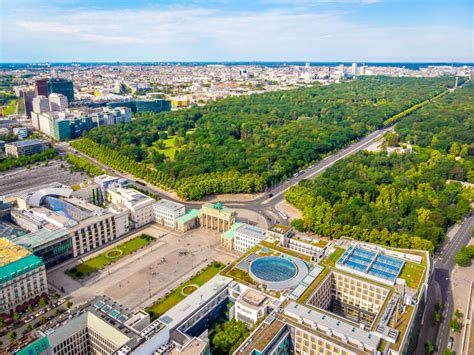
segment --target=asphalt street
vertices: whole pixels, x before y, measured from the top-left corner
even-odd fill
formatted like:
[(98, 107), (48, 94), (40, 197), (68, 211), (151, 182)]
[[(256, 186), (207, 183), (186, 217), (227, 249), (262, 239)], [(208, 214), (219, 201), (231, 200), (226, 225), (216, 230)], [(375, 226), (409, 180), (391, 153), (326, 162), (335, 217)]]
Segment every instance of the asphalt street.
[(435, 271), (434, 278), (439, 285), (441, 289), (443, 309), (441, 322), (438, 335), (436, 338), (436, 344), (440, 354), (445, 349), (448, 341), (450, 331), (449, 328), (449, 323), (453, 316), (455, 307), (454, 308), (453, 296), (451, 288), (450, 279), (451, 272), (454, 266), (455, 262), (454, 258), (457, 253), (463, 246), (467, 245), (471, 237), (471, 231), (474, 225), (474, 215), (472, 215), (464, 221), (456, 234), (450, 242), (446, 244), (440, 252), (435, 264)]

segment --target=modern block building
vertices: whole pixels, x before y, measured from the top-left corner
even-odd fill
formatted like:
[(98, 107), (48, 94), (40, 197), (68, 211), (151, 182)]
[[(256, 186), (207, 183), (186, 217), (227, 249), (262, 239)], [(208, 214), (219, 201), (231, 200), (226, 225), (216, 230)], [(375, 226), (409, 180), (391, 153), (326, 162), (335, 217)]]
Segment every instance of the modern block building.
[(61, 94), (56, 93), (52, 93), (48, 98), (49, 101), (50, 111), (62, 111), (68, 108), (68, 100), (66, 96)]
[[(95, 127), (128, 122), (132, 120), (131, 109), (124, 107), (111, 109), (102, 108), (83, 110), (67, 110), (57, 111), (53, 110), (41, 113), (35, 112), (31, 114), (33, 127), (52, 137), (57, 140), (61, 141), (70, 139), (79, 138), (83, 132), (88, 131)], [(57, 109), (62, 103), (56, 104), (52, 100), (51, 107)], [(53, 97), (58, 94), (51, 94), (49, 98)], [(60, 99), (62, 95), (58, 95)]]
[(41, 79), (35, 80), (35, 86), (34, 84), (35, 90), (35, 96), (42, 96), (46, 97), (49, 95), (48, 88), (48, 80), (50, 79), (45, 78)]
[(57, 183), (53, 183), (35, 190), (27, 190), (17, 197), (17, 207), (11, 210), (11, 218), (17, 225), (30, 232), (24, 235), (9, 237), (13, 242), (26, 248), (42, 258), (45, 264), (49, 267), (74, 257), (84, 254), (113, 241), (130, 231), (129, 215), (127, 209), (111, 208), (105, 209), (73, 196), (74, 191)]
[(49, 148), (49, 144), (41, 140), (35, 139), (31, 139), (29, 140), (25, 140), (7, 143), (5, 143), (5, 155), (12, 156), (17, 158), (23, 156), (27, 156), (43, 152)]
[(241, 321), (245, 323), (250, 327), (267, 314), (268, 310), (268, 297), (263, 293), (252, 289), (248, 289), (240, 295), (235, 304), (235, 319)]
[(251, 248), (267, 238), (266, 230), (247, 224), (243, 224), (236, 229), (235, 228), (234, 237), (234, 243), (233, 249), (243, 253), (247, 252)]
[[(263, 354), (336, 354), (340, 355), (385, 354), (395, 355), (411, 353), (416, 345), (416, 334), (427, 297), (426, 290), (428, 286), (432, 267), (428, 252), (389, 249), (374, 245), (346, 242), (331, 246), (324, 258), (318, 261), (296, 287), (292, 288), (288, 294), (283, 293), (286, 301), (276, 312), (272, 312), (259, 326), (239, 347), (234, 353), (250, 355)], [(246, 255), (234, 267), (246, 270), (241, 265), (247, 265), (266, 277), (272, 278), (278, 276), (281, 270), (266, 269), (256, 270), (254, 254)], [(411, 263), (409, 276), (399, 272), (407, 263)], [(274, 254), (271, 248), (265, 247), (264, 254)], [(413, 278), (416, 269), (417, 278)]]
[(36, 297), (44, 294), (48, 291), (45, 267), (43, 261), (25, 248), (18, 245), (5, 238), (0, 238), (0, 313), (7, 313), (19, 306), (27, 303)]
[(150, 316), (143, 310), (130, 311), (110, 298), (102, 297), (96, 297), (71, 313), (69, 317), (52, 326), (42, 327), (33, 333), (36, 338), (17, 353), (19, 355), (28, 354), (43, 355), (78, 355), (101, 354), (106, 355), (110, 354), (119, 355), (134, 354), (141, 355), (152, 354), (162, 346), (168, 343), (170, 339), (169, 329), (162, 323), (158, 321), (150, 323)]
[(73, 101), (74, 101), (74, 91), (73, 82), (69, 80), (58, 78), (52, 78), (48, 80), (47, 85), (48, 91), (48, 95), (51, 95), (53, 93), (61, 94), (67, 97), (67, 99), (69, 103)]
[(177, 203), (169, 200), (163, 199), (158, 200), (153, 206), (154, 220), (159, 224), (172, 228), (176, 228), (176, 222), (177, 218), (183, 216), (186, 212), (185, 206), (183, 204)]
[(41, 113), (50, 112), (50, 107), (49, 100), (47, 96), (39, 95), (41, 96), (36, 96), (32, 101), (32, 111), (36, 113)]
[(161, 99), (156, 99), (154, 100), (132, 100), (113, 102), (108, 103), (107, 106), (109, 108), (126, 107), (130, 108), (133, 113), (152, 112), (158, 113), (164, 111), (171, 111), (171, 102), (167, 100)]
[(108, 188), (107, 193), (107, 201), (119, 208), (125, 208), (128, 212), (131, 225), (132, 228), (138, 228), (154, 221), (154, 214), (153, 207), (156, 202), (154, 199), (134, 189), (119, 187), (113, 185)]

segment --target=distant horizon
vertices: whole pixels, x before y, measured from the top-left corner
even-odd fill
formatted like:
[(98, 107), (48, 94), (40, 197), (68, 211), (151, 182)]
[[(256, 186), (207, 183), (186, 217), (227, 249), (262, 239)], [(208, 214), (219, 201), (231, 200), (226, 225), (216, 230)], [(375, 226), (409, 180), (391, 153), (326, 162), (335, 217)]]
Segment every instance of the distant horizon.
[(340, 61), (336, 60), (326, 61), (296, 60), (225, 60), (221, 61), (211, 60), (180, 60), (160, 61), (146, 60), (140, 61), (105, 60), (101, 61), (29, 61), (7, 62), (0, 62), (0, 65), (47, 65), (68, 64), (72, 65), (77, 64), (142, 64), (179, 64), (183, 63), (188, 64), (303, 64), (307, 63), (314, 64), (350, 64), (354, 63), (363, 65), (378, 64), (389, 64), (393, 65), (400, 64), (426, 64), (455, 65), (474, 65), (474, 62), (464, 61), (424, 61), (420, 60), (406, 61), (360, 61), (352, 60)]

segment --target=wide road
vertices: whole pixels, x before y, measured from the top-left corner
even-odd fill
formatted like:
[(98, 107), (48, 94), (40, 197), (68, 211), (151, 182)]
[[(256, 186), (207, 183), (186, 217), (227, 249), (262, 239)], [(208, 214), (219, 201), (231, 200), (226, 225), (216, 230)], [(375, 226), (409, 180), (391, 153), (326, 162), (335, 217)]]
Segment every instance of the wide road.
[[(454, 308), (453, 295), (450, 280), (452, 270), (455, 264), (455, 256), (460, 249), (468, 244), (471, 237), (471, 232), (474, 226), (474, 214), (472, 214), (461, 223), (460, 228), (452, 238), (444, 243), (436, 253), (435, 257), (434, 272), (432, 280), (432, 284), (436, 282), (439, 286), (441, 291), (441, 302), (443, 306), (441, 320), (439, 325), (437, 334), (434, 339), (425, 338), (423, 330), (419, 339), (416, 354), (424, 354), (424, 343), (429, 340), (434, 344), (436, 349), (440, 355), (446, 347), (450, 332), (449, 323), (453, 316), (455, 307)], [(434, 310), (427, 307), (425, 311), (425, 320), (424, 327), (431, 327), (431, 317)]]
[(462, 224), (460, 228), (450, 242), (445, 245), (440, 252), (435, 263), (435, 270), (434, 279), (439, 285), (441, 290), (443, 309), (441, 321), (438, 334), (436, 338), (436, 344), (439, 354), (446, 348), (450, 332), (449, 323), (453, 316), (454, 312), (453, 294), (451, 289), (450, 276), (455, 263), (455, 256), (463, 246), (467, 245), (471, 237), (471, 232), (474, 225), (474, 215), (470, 215)]

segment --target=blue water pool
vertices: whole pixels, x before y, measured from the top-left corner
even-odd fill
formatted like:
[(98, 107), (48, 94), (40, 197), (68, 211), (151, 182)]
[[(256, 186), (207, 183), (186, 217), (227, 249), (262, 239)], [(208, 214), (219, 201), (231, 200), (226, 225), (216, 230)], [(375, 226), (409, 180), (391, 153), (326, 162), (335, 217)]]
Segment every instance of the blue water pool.
[(250, 271), (253, 276), (258, 279), (263, 281), (272, 282), (279, 282), (288, 280), (292, 278), (297, 274), (298, 270), (295, 264), (291, 261), (281, 257), (268, 256), (266, 257), (258, 258), (251, 263), (250, 267)]

